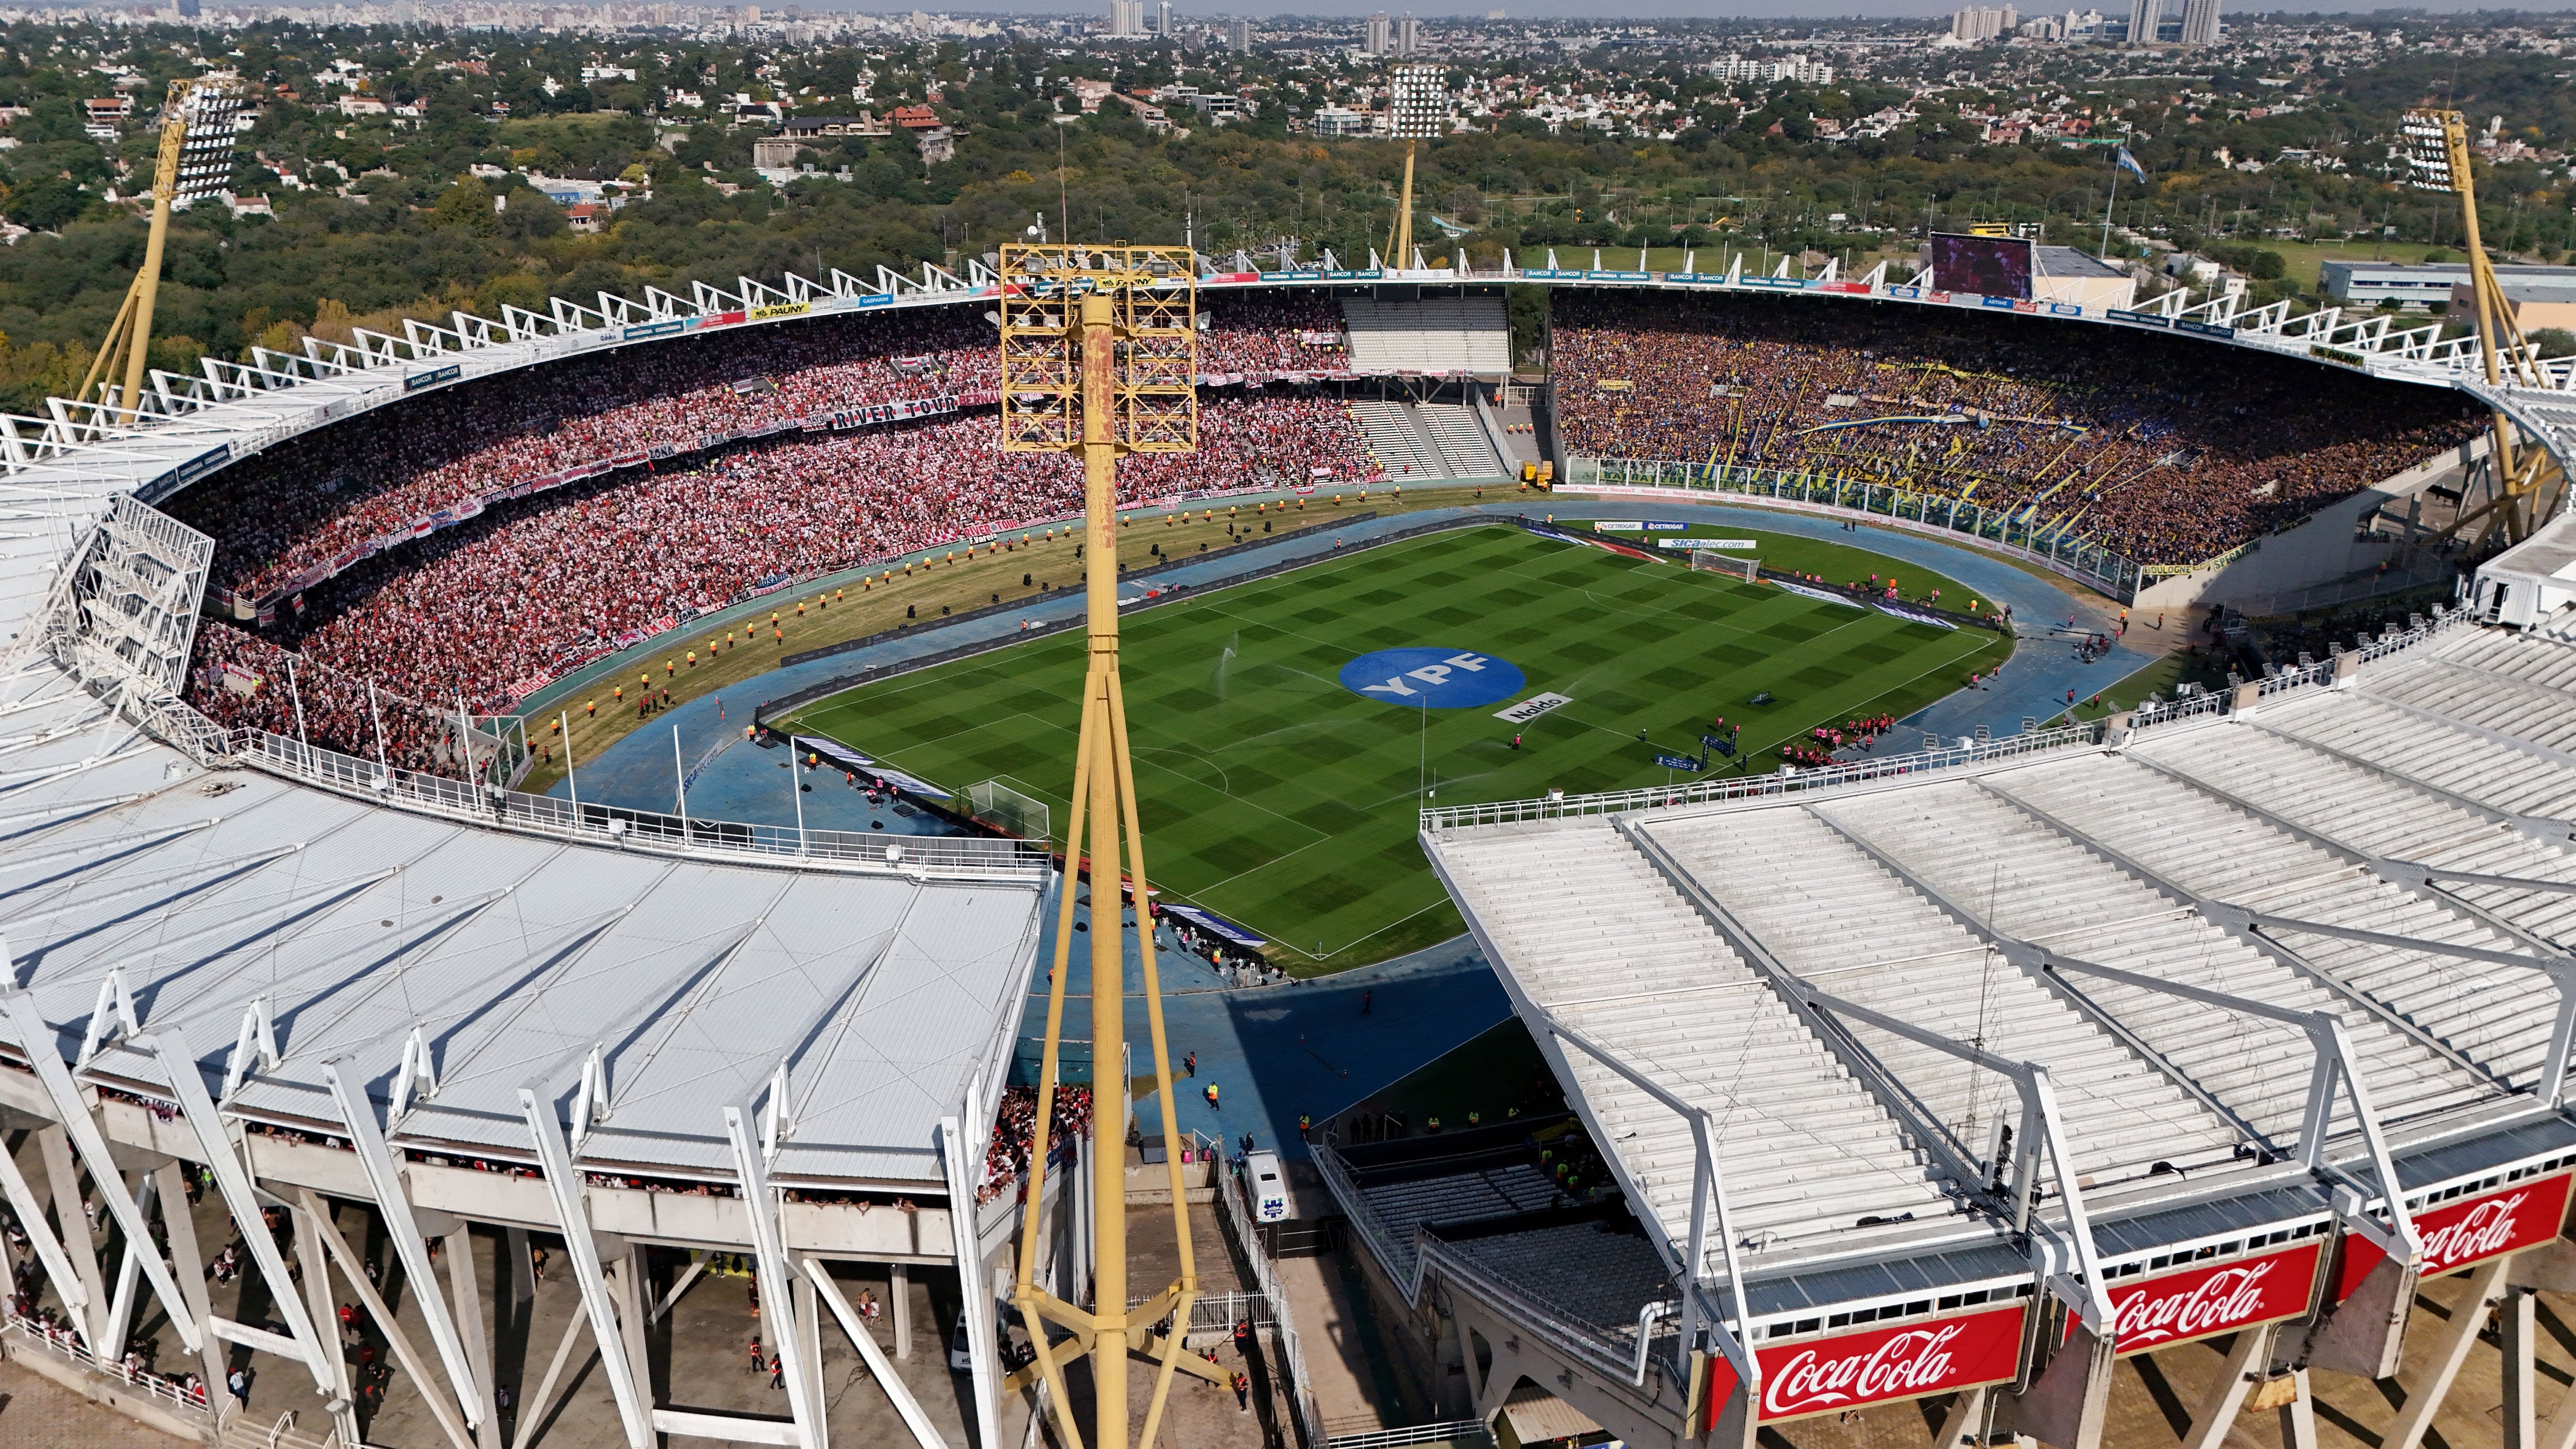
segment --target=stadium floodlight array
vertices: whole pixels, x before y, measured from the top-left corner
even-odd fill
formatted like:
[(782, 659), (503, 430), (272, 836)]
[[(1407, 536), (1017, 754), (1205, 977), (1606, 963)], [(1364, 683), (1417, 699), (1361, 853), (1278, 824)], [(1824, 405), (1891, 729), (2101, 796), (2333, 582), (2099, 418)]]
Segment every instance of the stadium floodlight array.
[[(2410, 110), (2401, 116), (2400, 136), (2411, 185), (2419, 190), (2459, 196), (2475, 312), (2475, 330), (2488, 384), (2541, 386), (2534, 347), (2525, 339), (2483, 247), (2465, 119), (2457, 110)], [(2463, 512), (2436, 536), (2449, 539), (2475, 529), (2480, 543), (2527, 539), (2552, 510), (2565, 479), (2547, 448), (2522, 442), (2512, 421), (2500, 408), (2494, 413), (2492, 455), (2502, 483), (2479, 508)]]
[(2409, 183), (2419, 190), (2456, 194), (2464, 168), (2455, 158), (2465, 152), (2465, 125), (2460, 113), (2453, 111), (2408, 111), (2401, 118), (2400, 137), (2409, 172)]
[(196, 82), (174, 101), (178, 110), (179, 152), (175, 165), (165, 158), (170, 138), (165, 129), (163, 171), (170, 179), (172, 209), (183, 210), (197, 202), (227, 193), (238, 135), (237, 119), (245, 98), (238, 82), (228, 77), (209, 77)]
[(1390, 114), (1391, 134), (1400, 139), (1436, 139), (1444, 133), (1448, 104), (1445, 67), (1436, 65), (1406, 65), (1394, 67), (1390, 82)]

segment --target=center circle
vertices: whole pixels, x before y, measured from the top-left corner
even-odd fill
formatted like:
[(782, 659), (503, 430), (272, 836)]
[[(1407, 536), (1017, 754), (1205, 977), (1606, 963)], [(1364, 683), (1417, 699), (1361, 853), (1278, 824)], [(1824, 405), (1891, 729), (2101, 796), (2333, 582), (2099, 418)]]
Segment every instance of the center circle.
[(1338, 677), (1342, 686), (1370, 699), (1411, 708), (1472, 708), (1512, 698), (1523, 692), (1526, 680), (1521, 670), (1508, 661), (1478, 652), (1441, 645), (1378, 650), (1355, 658), (1343, 666)]

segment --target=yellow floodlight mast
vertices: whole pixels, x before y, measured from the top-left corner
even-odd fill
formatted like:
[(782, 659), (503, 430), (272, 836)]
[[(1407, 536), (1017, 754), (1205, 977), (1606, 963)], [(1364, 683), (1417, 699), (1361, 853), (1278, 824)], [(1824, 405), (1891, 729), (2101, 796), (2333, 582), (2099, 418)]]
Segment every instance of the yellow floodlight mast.
[(1396, 217), (1390, 232), (1390, 253), (1383, 262), (1388, 270), (1410, 270), (1413, 266), (1413, 198), (1416, 158), (1419, 141), (1440, 136), (1446, 107), (1446, 69), (1440, 65), (1398, 65), (1391, 71), (1389, 91), (1389, 123), (1391, 133), (1407, 143)]
[[(1176, 1367), (1222, 1384), (1222, 1371), (1181, 1349), (1198, 1286), (1177, 1140), (1178, 1129), (1119, 666), (1116, 458), (1123, 453), (1197, 451), (1195, 257), (1186, 246), (1010, 244), (1000, 248), (1001, 424), (1005, 452), (1079, 452), (1085, 472), (1085, 583), (1089, 648), (1077, 745), (1027, 1195), (1013, 1298), (1031, 1339), (1036, 1363), (1011, 1376), (1013, 1388), (1043, 1377), (1064, 1446), (1080, 1449), (1062, 1371), (1088, 1354), (1095, 1392), (1094, 1449), (1154, 1443)], [(1056, 1091), (1078, 872), (1087, 824), (1092, 897), (1090, 933), (1094, 1275), (1089, 1311), (1036, 1285), (1041, 1190)], [(1120, 868), (1123, 824), (1127, 888), (1135, 903), (1154, 1078), (1163, 1116), (1166, 1167), (1181, 1275), (1144, 1303), (1128, 1309), (1122, 1091), (1116, 1085), (1124, 1050), (1125, 973)], [(1131, 1350), (1158, 1367), (1140, 1439), (1130, 1441), (1127, 1363)], [(1156, 1345), (1147, 1343), (1150, 1327), (1169, 1316), (1175, 1328)], [(1049, 1343), (1048, 1321), (1070, 1331), (1064, 1346)]]
[(231, 111), (239, 96), (239, 82), (229, 75), (176, 79), (169, 85), (162, 114), (160, 143), (153, 189), (153, 206), (144, 260), (73, 402), (105, 406), (114, 393), (116, 420), (129, 425), (137, 420), (159, 281), (170, 219), (184, 188), (196, 192), (188, 156), (199, 141), (210, 139), (200, 131), (200, 121), (210, 117), (224, 128), (219, 135), (229, 167)]
[[(2401, 117), (2401, 136), (2413, 183), (2418, 189), (2456, 194), (2460, 198), (2482, 363), (2489, 386), (2543, 386), (2534, 362), (2535, 352), (2520, 330), (2482, 243), (2465, 118), (2456, 110), (2416, 110)], [(2493, 412), (2490, 464), (2496, 485), (2486, 502), (2455, 519), (2438, 537), (2455, 537), (2473, 532), (2476, 543), (2508, 544), (2528, 537), (2547, 516), (2566, 479), (2554, 457), (2535, 440), (2524, 446), (2511, 419), (2499, 408)]]

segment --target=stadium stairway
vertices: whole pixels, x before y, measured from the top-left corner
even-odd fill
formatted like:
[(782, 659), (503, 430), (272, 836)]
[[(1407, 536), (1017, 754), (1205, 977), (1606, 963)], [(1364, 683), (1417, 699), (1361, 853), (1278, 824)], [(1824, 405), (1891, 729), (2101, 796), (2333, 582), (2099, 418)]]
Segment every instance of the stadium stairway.
[(1455, 404), (1417, 404), (1394, 400), (1362, 399), (1352, 403), (1372, 453), (1393, 480), (1498, 479), (1507, 476), (1505, 466), (1469, 408)]
[(1392, 480), (1437, 479), (1449, 477), (1435, 447), (1413, 427), (1406, 403), (1364, 398), (1353, 403), (1353, 410), (1365, 434), (1371, 454)]
[(1415, 406), (1416, 420), (1430, 435), (1454, 478), (1503, 477), (1507, 469), (1484, 430), (1468, 406), (1432, 404)]
[(1343, 301), (1352, 367), (1362, 373), (1464, 373), (1493, 377), (1508, 372), (1511, 365), (1509, 324), (1503, 300), (1495, 297), (1433, 299), (1401, 303), (1349, 298)]

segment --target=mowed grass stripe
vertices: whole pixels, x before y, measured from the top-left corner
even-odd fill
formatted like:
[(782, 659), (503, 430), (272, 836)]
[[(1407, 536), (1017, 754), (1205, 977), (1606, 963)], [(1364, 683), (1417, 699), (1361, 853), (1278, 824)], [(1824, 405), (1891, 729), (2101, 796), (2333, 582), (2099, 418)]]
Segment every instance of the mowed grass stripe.
[[(2008, 644), (1983, 632), (1939, 630), (1734, 579), (1557, 543), (1499, 525), (1391, 545), (1126, 617), (1122, 664), (1149, 869), (1169, 896), (1196, 901), (1273, 939), (1275, 954), (1296, 970), (1334, 969), (1412, 950), (1462, 929), (1416, 843), (1420, 785), (1435, 776), (1441, 804), (1659, 785), (1656, 751), (1696, 753), (1699, 733), (1718, 716), (1743, 725), (1747, 750), (1768, 751), (1818, 725), (1869, 712), (1909, 713), (2005, 656)], [(805, 708), (793, 722), (954, 789), (991, 777), (1049, 803), (1062, 844), (1085, 647), (1068, 633), (862, 687)], [(1489, 708), (1422, 711), (1343, 689), (1337, 672), (1353, 656), (1417, 644), (1470, 650), (1508, 660), (1525, 671), (1528, 693), (1561, 692), (1575, 701), (1522, 727), (1523, 748)], [(1766, 555), (1836, 579), (1907, 567), (1860, 550), (1765, 536)], [(1956, 586), (1908, 568), (1907, 593)], [(1767, 689), (1776, 703), (1756, 710), (1748, 701)]]

